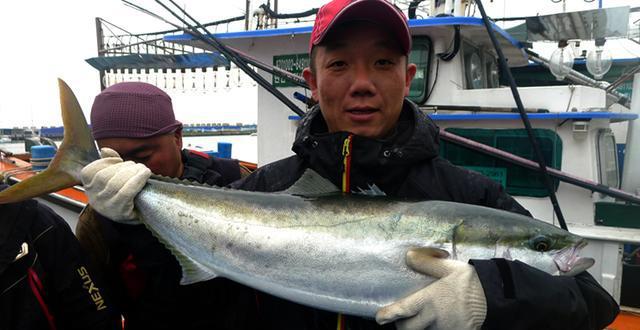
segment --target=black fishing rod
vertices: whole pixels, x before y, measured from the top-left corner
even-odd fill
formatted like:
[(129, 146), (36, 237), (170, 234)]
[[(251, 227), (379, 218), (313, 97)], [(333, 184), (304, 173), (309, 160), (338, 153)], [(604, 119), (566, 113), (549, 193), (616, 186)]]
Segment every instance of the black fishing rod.
[(303, 77), (301, 77), (290, 72), (274, 66), (265, 63), (253, 57), (230, 46), (226, 46), (229, 50), (239, 57), (240, 57), (250, 64), (255, 66), (260, 69), (273, 75), (286, 79), (299, 87), (310, 89)]
[(281, 19), (302, 18), (317, 14), (318, 8), (313, 8), (309, 10), (303, 12), (286, 14), (280, 14), (273, 11), (268, 5), (264, 4), (263, 4), (258, 7), (262, 9), (263, 9), (268, 16), (272, 18)]
[(425, 0), (414, 0), (410, 2), (408, 9), (408, 18), (411, 19), (415, 19), (417, 18), (416, 13), (418, 7), (421, 2)]
[(182, 12), (182, 13), (196, 24), (196, 26), (203, 30), (207, 34), (206, 36), (199, 32), (196, 27), (195, 27), (182, 18), (176, 13), (169, 8), (160, 0), (155, 0), (155, 2), (159, 4), (172, 15), (186, 26), (191, 33), (189, 33), (208, 45), (216, 49), (235, 64), (260, 85), (281, 101), (295, 113), (300, 116), (302, 116), (306, 113), (299, 108), (295, 104), (261, 76), (248, 66), (244, 59), (232, 52), (201, 24), (194, 18), (172, 0), (168, 1)]
[(177, 8), (187, 17), (196, 24), (197, 27), (203, 30), (206, 34), (206, 36), (199, 32), (196, 27), (190, 24), (169, 8), (160, 0), (155, 0), (155, 2), (159, 4), (168, 11), (177, 19), (181, 21), (190, 31), (194, 32), (198, 39), (215, 48), (233, 62), (247, 74), (260, 84), (264, 88), (277, 98), (299, 116), (302, 116), (306, 113), (299, 108), (295, 104), (261, 76), (248, 66), (244, 59), (228, 49), (227, 46), (222, 43), (200, 23), (172, 0), (168, 1)]
[(543, 175), (545, 184), (556, 216), (562, 229), (568, 230), (566, 223), (558, 202), (556, 194), (541, 151), (532, 129), (531, 125), (521, 100), (515, 81), (509, 68), (502, 50), (498, 42), (491, 24), (482, 4), (482, 0), (475, 0), (482, 17), (485, 26), (497, 54), (502, 72), (506, 75), (515, 101), (523, 123), (526, 129), (528, 137), (533, 148), (539, 165), (539, 170)]
[[(300, 87), (309, 89), (304, 78), (277, 67), (265, 63), (253, 57), (230, 46), (226, 46), (229, 51), (242, 58), (248, 63), (266, 72), (283, 78)], [(181, 31), (195, 37), (188, 29), (179, 26), (158, 15), (125, 0), (122, 0), (125, 4), (135, 9), (162, 21), (177, 28), (172, 31), (173, 32)], [(207, 47), (206, 49), (210, 51), (217, 51), (217, 49), (213, 47)]]
[[(204, 26), (208, 27), (209, 26), (219, 25), (223, 24), (230, 23), (237, 21), (243, 20), (247, 17), (244, 15), (240, 16), (238, 16), (226, 19), (215, 21), (209, 23), (205, 23)], [(150, 33), (139, 34), (133, 36), (144, 35), (164, 35), (177, 32), (184, 30), (183, 29), (179, 27), (174, 29), (162, 31), (158, 31)]]
[(256, 72), (248, 66), (244, 60), (231, 51), (198, 22), (173, 2), (174, 6), (178, 7), (188, 17), (192, 20), (208, 34), (208, 36), (203, 35), (192, 25), (183, 19), (176, 13), (160, 1), (156, 0), (156, 2), (187, 27), (184, 29), (156, 14), (142, 7), (125, 0), (121, 0), (126, 4), (133, 8), (183, 30), (188, 34), (210, 46), (222, 53), (225, 57), (235, 64), (261, 86), (268, 91), (295, 113), (300, 116), (304, 116), (305, 112), (299, 108), (289, 99), (285, 96)]

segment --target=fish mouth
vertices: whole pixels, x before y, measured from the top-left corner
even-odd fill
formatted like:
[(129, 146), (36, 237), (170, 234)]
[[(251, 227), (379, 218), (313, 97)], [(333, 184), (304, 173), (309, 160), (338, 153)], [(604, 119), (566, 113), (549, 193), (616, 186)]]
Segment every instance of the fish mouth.
[(592, 266), (595, 262), (594, 258), (580, 257), (579, 254), (583, 247), (587, 246), (587, 241), (583, 239), (576, 244), (558, 251), (553, 257), (553, 259), (561, 275), (568, 276), (573, 276), (586, 270)]

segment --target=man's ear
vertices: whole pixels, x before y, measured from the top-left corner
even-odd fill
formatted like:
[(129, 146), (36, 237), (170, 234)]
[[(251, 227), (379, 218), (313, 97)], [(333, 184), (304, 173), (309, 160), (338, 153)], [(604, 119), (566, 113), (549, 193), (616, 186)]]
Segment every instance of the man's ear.
[(317, 82), (315, 73), (312, 71), (310, 67), (306, 67), (303, 71), (303, 77), (311, 90), (312, 94), (312, 98), (317, 102), (318, 102), (317, 88)]
[(182, 126), (174, 131), (174, 139), (176, 144), (179, 148), (181, 150), (183, 145), (182, 136)]
[(404, 95), (406, 98), (409, 94), (411, 83), (417, 71), (417, 67), (414, 63), (409, 63), (407, 66), (407, 70), (405, 80), (405, 88)]

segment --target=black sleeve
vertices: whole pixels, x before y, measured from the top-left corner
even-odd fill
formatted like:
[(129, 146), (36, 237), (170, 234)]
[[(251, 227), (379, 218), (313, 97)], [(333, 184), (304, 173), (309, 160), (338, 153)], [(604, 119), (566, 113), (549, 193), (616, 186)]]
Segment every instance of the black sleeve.
[(38, 214), (36, 226), (42, 226), (46, 228), (39, 237), (33, 239), (47, 279), (44, 284), (55, 320), (59, 327), (65, 329), (120, 329), (118, 314), (112, 309), (109, 293), (103, 288), (101, 276), (93, 271), (88, 262), (88, 258), (66, 222), (47, 207), (38, 204)]
[(273, 192), (285, 190), (295, 183), (296, 180), (300, 178), (305, 168), (302, 160), (295, 155), (263, 166), (262, 166), (248, 176), (232, 183), (227, 187), (234, 189), (250, 191)]
[(475, 260), (469, 261), (475, 268), (482, 284), (487, 301), (487, 315), (482, 329), (602, 329), (613, 321), (619, 311), (619, 307), (612, 297), (586, 271), (574, 277), (568, 276), (553, 276), (518, 261), (510, 261), (503, 259), (494, 259), (490, 260)]
[(499, 184), (490, 179), (487, 178), (487, 183), (484, 187), (484, 206), (500, 209), (520, 214), (527, 216), (532, 217), (531, 213), (521, 205), (511, 196), (505, 192), (503, 187)]
[(501, 184), (477, 172), (466, 169), (452, 164), (447, 160), (437, 157), (432, 162), (431, 167), (423, 168), (422, 179), (428, 180), (424, 186), (429, 188), (424, 188), (423, 194), (431, 199), (448, 200), (457, 202), (477, 205), (500, 209), (520, 214), (531, 217), (531, 214), (511, 196), (507, 194)]

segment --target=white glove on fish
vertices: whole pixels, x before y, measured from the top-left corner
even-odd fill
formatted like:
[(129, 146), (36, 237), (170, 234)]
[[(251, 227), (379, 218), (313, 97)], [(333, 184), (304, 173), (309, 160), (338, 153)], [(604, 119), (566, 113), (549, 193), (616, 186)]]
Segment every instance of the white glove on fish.
[(118, 222), (134, 224), (139, 222), (134, 211), (134, 197), (142, 190), (151, 174), (151, 172), (145, 165), (128, 161), (124, 162), (117, 152), (109, 148), (101, 148), (101, 155), (102, 158), (91, 163), (84, 167), (81, 171), (81, 179), (90, 203), (97, 212), (108, 218)]
[(455, 329), (459, 330), (478, 329), (482, 326), (486, 317), (486, 300), (483, 289), (475, 269), (469, 264), (459, 261), (441, 258), (428, 249), (413, 249), (406, 254), (406, 261), (408, 266), (418, 272), (439, 278), (435, 282), (405, 298), (379, 310), (376, 315), (376, 320), (380, 325), (395, 321), (397, 329), (401, 330), (418, 329)]

